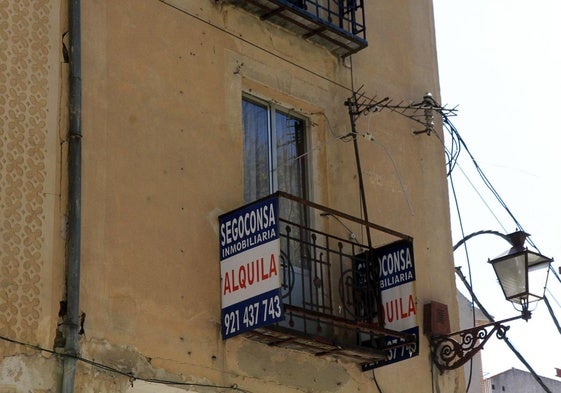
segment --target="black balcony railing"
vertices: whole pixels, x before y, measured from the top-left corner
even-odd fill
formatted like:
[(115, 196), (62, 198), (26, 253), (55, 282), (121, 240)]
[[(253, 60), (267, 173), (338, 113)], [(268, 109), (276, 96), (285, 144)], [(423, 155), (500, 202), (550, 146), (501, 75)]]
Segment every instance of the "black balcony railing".
[(326, 47), (334, 53), (340, 56), (347, 56), (360, 50), (367, 46), (364, 14), (364, 0), (224, 0), (259, 15), (262, 20), (267, 20), (283, 26), (301, 36)]
[[(330, 355), (347, 358), (363, 364), (386, 360), (389, 350), (414, 345), (415, 339), (411, 335), (383, 328), (381, 314), (381, 304), (379, 278), (372, 250), (360, 242), (356, 234), (370, 229), (374, 238), (385, 244), (400, 239), (410, 239), (405, 235), (296, 197), (279, 192), (279, 229), (281, 241), (282, 291), (285, 318), (283, 322), (253, 331), (247, 334), (251, 338), (276, 346), (281, 346), (308, 351), (317, 355)], [(394, 344), (387, 346), (391, 340)]]

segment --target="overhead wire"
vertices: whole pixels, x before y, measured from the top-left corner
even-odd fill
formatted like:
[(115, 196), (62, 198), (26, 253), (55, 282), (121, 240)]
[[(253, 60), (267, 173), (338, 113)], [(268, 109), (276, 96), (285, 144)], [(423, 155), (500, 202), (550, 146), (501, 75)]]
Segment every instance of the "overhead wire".
[(451, 145), (459, 145), (456, 149), (446, 146), (446, 142), (437, 133), (436, 136), (445, 150), (445, 154), (449, 158), (445, 165), (448, 169), (447, 176), (451, 182), (452, 176), (452, 171), (457, 167), (464, 176), (466, 180), (485, 206), (489, 212), (494, 218), (499, 226), (506, 232), (506, 229), (474, 183), (472, 181), (459, 163), (457, 162), (459, 157), (461, 148), (457, 140), (457, 136), (459, 134), (451, 122), (449, 122), (450, 128)]
[[(544, 296), (544, 300), (549, 313), (559, 333), (561, 334), (561, 326), (559, 320), (556, 315), (551, 305), (547, 296)], [(546, 288), (546, 290), (557, 306), (561, 309), (561, 304), (553, 292)], [(559, 283), (561, 283), (561, 279), (555, 270), (550, 265), (550, 269), (549, 273), (555, 277)]]
[[(456, 165), (460, 171), (464, 176), (466, 180), (470, 185), (473, 190), (478, 196), (482, 203), (484, 204), (488, 211), (493, 217), (504, 232), (508, 232), (507, 231), (504, 225), (493, 210), (489, 204), (485, 199), (481, 192), (469, 177), (460, 164), (456, 164)], [(452, 177), (450, 175), (450, 180)]]
[(504, 226), (482, 194), (459, 163), (457, 162), (460, 155), (461, 148), (461, 144), (459, 144), (457, 136), (460, 135), (454, 125), (448, 120), (449, 128), (446, 128), (450, 131), (451, 145), (458, 145), (457, 149), (446, 147), (446, 142), (436, 133), (437, 137), (445, 149), (445, 153), (449, 159), (446, 164), (448, 169), (447, 176), (451, 182), (452, 178), (452, 173), (456, 166), (464, 176), (466, 180), (490, 213), (494, 218), (499, 226), (506, 232), (506, 230)]
[[(518, 229), (523, 231), (524, 229), (520, 222), (519, 222), (496, 189), (495, 188), (480, 166), (463, 139), (446, 114), (443, 113), (442, 115), (444, 123), (448, 125), (458, 142), (461, 146), (467, 153), (471, 161), (484, 184), (492, 194), (501, 206), (507, 213), (513, 221)], [(531, 245), (539, 252), (539, 250), (536, 246), (532, 239), (528, 238), (527, 241)]]
[(556, 316), (555, 315), (547, 297), (545, 295), (543, 299), (549, 312), (558, 331), (561, 335), (561, 326)]

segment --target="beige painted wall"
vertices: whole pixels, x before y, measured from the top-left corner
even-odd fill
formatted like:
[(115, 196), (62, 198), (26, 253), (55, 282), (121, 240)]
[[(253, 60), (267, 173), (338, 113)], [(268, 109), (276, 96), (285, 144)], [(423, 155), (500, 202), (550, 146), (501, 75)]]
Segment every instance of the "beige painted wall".
[[(353, 85), (369, 96), (391, 97), (396, 102), (419, 101), (428, 90), (438, 99), (438, 81), (431, 1), (369, 2), (366, 6), (369, 47), (352, 57), (354, 82), (348, 60), (338, 59), (324, 49), (219, 0), (90, 0), (82, 2), (83, 86), (83, 210), (81, 310), (87, 315), (81, 350), (84, 357), (138, 375), (216, 385), (236, 385), (251, 392), (373, 391), (371, 373), (362, 373), (356, 364), (266, 346), (241, 337), (221, 340), (217, 216), (243, 204), (242, 165), (241, 95), (243, 91), (292, 109), (310, 118), (308, 162), (311, 168), (311, 197), (315, 202), (361, 217), (353, 147), (337, 138), (351, 131), (345, 102)], [(414, 123), (396, 114), (384, 112), (359, 118), (357, 132), (371, 134), (376, 140), (359, 139), (370, 221), (409, 234), (415, 239), (419, 323), (422, 304), (432, 300), (449, 303), (453, 324), (457, 324), (443, 147), (437, 135), (413, 135)], [(57, 127), (59, 110), (58, 86), (63, 90), (58, 54), (61, 20), (60, 4), (51, 0), (47, 50), (45, 55), (52, 67), (45, 75), (52, 90), (42, 95), (47, 126), (41, 128), (49, 158), (42, 156), (41, 181), (60, 195), (61, 152)], [(37, 234), (45, 248), (45, 267), (37, 297), (45, 318), (37, 339), (48, 345), (55, 333), (57, 301), (62, 297), (61, 270), (64, 264), (60, 236), (53, 230)], [(419, 357), (375, 371), (384, 392), (432, 392), (433, 380), (426, 339), (422, 337)], [(129, 379), (79, 362), (78, 391), (115, 392), (172, 391), (161, 386), (131, 385)], [(61, 224), (60, 199), (45, 197), (39, 214), (51, 229)], [(441, 392), (463, 392), (463, 379), (458, 372), (434, 377)], [(190, 387), (191, 391), (209, 391), (202, 388)], [(377, 246), (386, 239), (373, 238)]]

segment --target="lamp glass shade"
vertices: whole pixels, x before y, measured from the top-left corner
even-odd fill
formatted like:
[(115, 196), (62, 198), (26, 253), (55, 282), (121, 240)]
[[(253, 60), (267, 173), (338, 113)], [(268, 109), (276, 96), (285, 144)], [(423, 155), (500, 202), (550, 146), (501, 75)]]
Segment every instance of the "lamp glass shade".
[(538, 301), (544, 297), (549, 273), (550, 264), (552, 260), (541, 255), (532, 252), (528, 252), (528, 280), (529, 284), (528, 293), (528, 302)]
[(528, 287), (526, 269), (526, 260), (525, 255), (523, 252), (522, 254), (504, 257), (489, 261), (492, 264), (502, 289), (507, 300), (519, 303), (520, 301), (520, 297), (525, 297)]
[(489, 261), (492, 264), (506, 299), (512, 302), (520, 304), (525, 304), (543, 299), (548, 277), (550, 264), (553, 260), (540, 254), (525, 249), (521, 250), (517, 250), (513, 248), (504, 255)]

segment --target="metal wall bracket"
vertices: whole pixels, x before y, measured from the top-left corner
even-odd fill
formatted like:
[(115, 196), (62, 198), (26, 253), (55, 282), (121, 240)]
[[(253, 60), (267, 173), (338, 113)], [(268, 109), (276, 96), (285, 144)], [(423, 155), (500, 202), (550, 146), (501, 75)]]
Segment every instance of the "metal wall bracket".
[(429, 338), (431, 346), (431, 355), (434, 363), (442, 373), (446, 370), (452, 370), (460, 367), (467, 362), (481, 350), (489, 339), (494, 335), (499, 339), (504, 339), (510, 327), (503, 324), (518, 319), (529, 319), (528, 313), (523, 313), (522, 315), (472, 328), (445, 335), (433, 336)]

